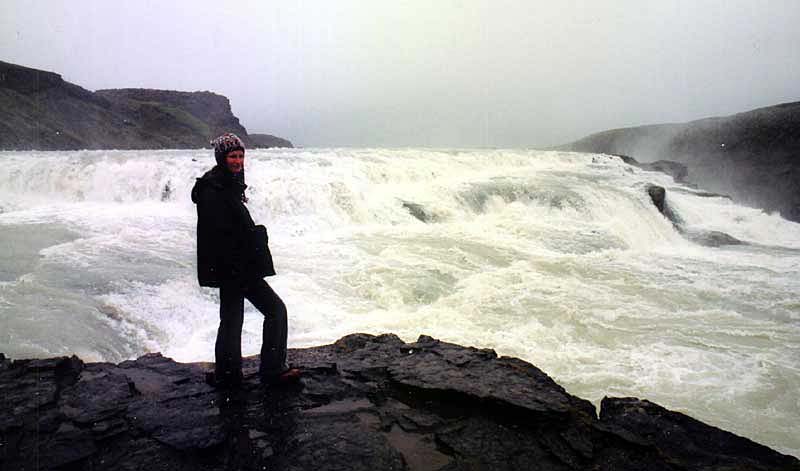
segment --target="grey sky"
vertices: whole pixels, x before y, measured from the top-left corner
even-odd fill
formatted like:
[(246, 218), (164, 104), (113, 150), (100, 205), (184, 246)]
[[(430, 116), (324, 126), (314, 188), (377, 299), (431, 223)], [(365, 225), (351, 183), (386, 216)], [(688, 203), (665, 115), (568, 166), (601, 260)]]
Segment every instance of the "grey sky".
[(608, 128), (729, 114), (800, 98), (800, 0), (589, 1), (417, 0), (200, 2), (136, 1), (5, 1), (0, 2), (0, 60), (61, 73), (65, 79), (89, 89), (132, 87), (214, 91), (230, 98), (233, 110), (250, 132), (265, 132), (285, 137), (302, 146), (341, 146), (528, 147), (556, 145)]

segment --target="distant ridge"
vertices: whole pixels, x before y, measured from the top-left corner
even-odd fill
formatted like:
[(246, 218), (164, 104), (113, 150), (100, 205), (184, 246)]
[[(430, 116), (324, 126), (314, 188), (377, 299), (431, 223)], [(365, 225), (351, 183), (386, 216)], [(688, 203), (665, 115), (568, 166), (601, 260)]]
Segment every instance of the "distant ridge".
[(223, 132), (233, 132), (239, 135), (248, 147), (293, 147), (289, 140), (265, 135), (251, 136), (232, 113), (228, 98), (208, 91), (188, 92), (146, 89), (112, 89), (93, 92), (63, 80), (58, 74), (8, 63), (0, 61), (0, 150), (143, 149), (188, 148), (209, 147), (210, 140)]
[(660, 124), (610, 130), (597, 133), (559, 147), (564, 150), (629, 155), (640, 161), (671, 160), (686, 164), (688, 168), (687, 181), (716, 192), (728, 194), (740, 203), (762, 208), (768, 211), (779, 211), (784, 218), (800, 222), (800, 102), (792, 102), (757, 109), (725, 117), (708, 118), (684, 123)]

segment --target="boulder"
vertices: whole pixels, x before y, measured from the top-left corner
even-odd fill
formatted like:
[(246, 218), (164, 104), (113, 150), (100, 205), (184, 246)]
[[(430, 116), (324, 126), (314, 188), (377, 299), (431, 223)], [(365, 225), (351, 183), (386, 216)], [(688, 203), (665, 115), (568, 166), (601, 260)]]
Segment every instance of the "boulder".
[(655, 448), (661, 455), (670, 457), (672, 464), (682, 469), (728, 469), (732, 470), (745, 469), (749, 470), (790, 469), (795, 466), (767, 448), (747, 439), (708, 425), (679, 412), (670, 411), (652, 402), (635, 398), (603, 398), (600, 419), (606, 429), (621, 436), (631, 437), (643, 446)]
[(420, 221), (426, 223), (430, 223), (437, 222), (441, 219), (428, 211), (423, 205), (409, 201), (401, 200), (402, 205), (412, 216)]

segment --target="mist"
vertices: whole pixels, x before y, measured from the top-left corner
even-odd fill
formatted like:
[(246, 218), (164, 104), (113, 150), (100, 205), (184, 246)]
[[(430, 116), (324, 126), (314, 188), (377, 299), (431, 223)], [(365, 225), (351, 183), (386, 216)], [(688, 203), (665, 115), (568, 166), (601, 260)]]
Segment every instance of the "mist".
[(60, 73), (64, 79), (91, 90), (126, 87), (213, 91), (228, 97), (237, 116), (250, 132), (264, 132), (291, 139), (297, 146), (550, 147), (602, 130), (650, 123), (677, 122), (732, 113), (798, 99), (800, 78), (800, 30), (800, 3), (794, 1), (562, 2), (448, 0), (393, 2), (235, 2), (135, 2), (3, 2), (0, 6), (0, 60)]

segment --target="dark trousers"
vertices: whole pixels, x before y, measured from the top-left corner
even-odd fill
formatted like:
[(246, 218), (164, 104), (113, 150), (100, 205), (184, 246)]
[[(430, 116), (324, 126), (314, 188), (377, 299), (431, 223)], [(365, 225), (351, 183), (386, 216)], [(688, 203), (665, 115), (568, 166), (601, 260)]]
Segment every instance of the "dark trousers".
[(234, 284), (223, 284), (220, 288), (220, 320), (215, 349), (216, 362), (215, 366), (217, 379), (233, 384), (241, 382), (242, 375), (241, 338), (245, 298), (249, 301), (264, 315), (260, 370), (260, 374), (265, 377), (277, 375), (288, 369), (287, 358), (287, 310), (283, 301), (263, 279), (256, 279), (244, 288)]

